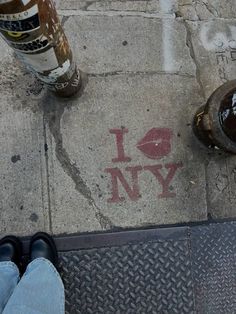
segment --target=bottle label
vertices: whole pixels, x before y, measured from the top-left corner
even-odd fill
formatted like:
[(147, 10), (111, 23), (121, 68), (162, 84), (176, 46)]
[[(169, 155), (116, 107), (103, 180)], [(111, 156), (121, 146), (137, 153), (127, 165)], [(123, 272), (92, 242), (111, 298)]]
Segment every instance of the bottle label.
[(37, 38), (33, 40), (27, 42), (19, 43), (11, 42), (9, 41), (10, 46), (14, 49), (25, 53), (33, 53), (38, 52), (41, 50), (43, 50), (49, 46), (49, 42), (47, 38), (44, 36), (42, 35)]
[(5, 4), (13, 1), (14, 0), (0, 0), (0, 4)]
[(51, 47), (51, 48), (44, 52), (36, 54), (25, 54), (17, 52), (17, 54), (19, 57), (31, 70), (42, 73), (46, 71), (50, 71), (58, 67), (59, 67), (58, 61), (53, 47)]
[(13, 14), (0, 14), (0, 29), (4, 31), (17, 32), (22, 32), (20, 33), (26, 32), (33, 31), (40, 27), (40, 24), (38, 12), (38, 7), (39, 6), (35, 5), (33, 7), (25, 11), (19, 13)]

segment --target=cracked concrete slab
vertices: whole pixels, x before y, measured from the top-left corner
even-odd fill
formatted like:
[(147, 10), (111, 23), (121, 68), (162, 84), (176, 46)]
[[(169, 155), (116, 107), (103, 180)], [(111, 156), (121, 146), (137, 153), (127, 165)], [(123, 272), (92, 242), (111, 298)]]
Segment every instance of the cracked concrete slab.
[[(197, 76), (205, 95), (206, 100), (216, 88), (229, 80), (235, 79), (236, 67), (236, 20), (217, 20), (200, 22), (186, 22), (189, 32), (189, 36), (191, 41), (197, 68)], [(208, 210), (209, 214), (214, 218), (231, 218), (236, 217), (235, 200), (235, 181), (234, 174), (236, 162), (236, 158), (232, 156), (228, 156), (224, 154), (219, 156), (216, 152), (215, 154), (209, 154), (209, 163), (206, 169), (207, 177), (207, 188)]]
[(80, 1), (74, 0), (70, 0), (66, 1), (62, 0), (56, 0), (56, 5), (59, 10), (70, 10), (93, 11), (118, 11), (139, 12), (165, 14), (181, 14), (185, 20), (190, 20), (194, 21), (201, 20), (208, 20), (218, 18), (231, 19), (236, 17), (236, 8), (234, 0), (171, 0), (173, 1), (167, 0), (130, 0), (126, 1), (114, 0), (84, 0)]
[(55, 152), (56, 150), (56, 144), (53, 137), (49, 132), (48, 136), (49, 150), (48, 149), (49, 158), (48, 160), (50, 169), (49, 174), (50, 200), (51, 207), (52, 229), (53, 234), (84, 232), (97, 230), (98, 231), (103, 229), (99, 219), (99, 213), (97, 214), (96, 208), (76, 190), (74, 181), (63, 168), (61, 163), (58, 159)]
[(70, 0), (66, 1), (62, 0), (56, 0), (56, 5), (59, 10), (70, 10), (105, 11), (131, 11), (142, 12), (157, 13), (172, 14), (177, 11), (178, 5), (178, 1), (176, 0), (171, 1), (161, 0), (136, 0), (138, 1), (132, 0), (124, 1), (120, 0), (116, 1), (117, 0), (84, 0), (80, 1), (76, 0)]
[[(113, 75), (105, 77), (99, 77), (89, 76), (88, 82), (82, 95), (78, 100), (68, 101), (61, 118), (61, 124), (57, 124), (58, 109), (47, 115), (50, 136), (57, 143), (56, 154), (54, 153), (55, 143), (49, 149), (51, 162), (49, 179), (52, 175), (51, 188), (54, 192), (54, 199), (50, 202), (56, 204), (52, 208), (52, 222), (58, 233), (69, 232), (76, 227), (77, 231), (92, 230), (104, 230), (116, 227), (129, 227), (203, 220), (207, 218), (205, 187), (205, 171), (204, 164), (198, 149), (198, 144), (194, 138), (190, 127), (193, 113), (201, 101), (197, 80), (174, 75), (158, 75), (154, 74), (138, 75)], [(167, 143), (162, 142), (161, 151), (153, 151), (147, 138), (137, 146), (140, 140), (150, 131), (158, 137), (157, 142), (170, 131), (171, 137), (170, 147)], [(117, 155), (116, 136), (119, 132), (123, 132), (124, 147), (128, 160), (116, 160)], [(163, 185), (163, 180), (167, 180), (165, 188)], [(62, 172), (58, 178), (58, 171)], [(118, 177), (114, 174), (119, 172)]]
[(72, 1), (68, 3), (69, 2), (62, 1), (58, 1), (57, 6), (59, 10), (71, 10), (71, 9), (75, 10), (75, 9), (91, 11), (130, 11), (145, 12), (154, 13), (159, 12), (160, 8), (157, 1), (151, 0), (153, 1)]
[(224, 83), (235, 78), (236, 66), (236, 20), (218, 20), (214, 21), (198, 22), (185, 22), (189, 29), (189, 36), (192, 43), (193, 50), (199, 76), (198, 77), (202, 84), (206, 97), (209, 97), (212, 92), (218, 87)]
[(179, 11), (184, 18), (188, 20), (208, 20), (218, 18), (222, 18), (227, 19), (236, 18), (236, 10), (235, 1), (233, 0), (199, 0), (179, 0), (178, 3), (178, 7)]
[(0, 106), (0, 140), (2, 149), (0, 177), (2, 186), (1, 195), (0, 234), (8, 233), (27, 234), (42, 230), (58, 233), (80, 232), (111, 229), (117, 227), (131, 227), (193, 221), (206, 220), (208, 214), (215, 218), (236, 218), (235, 206), (235, 157), (209, 151), (198, 143), (191, 132), (191, 122), (196, 109), (205, 102), (208, 96), (225, 81), (235, 78), (236, 55), (235, 8), (234, 1), (189, 1), (66, 1), (58, 0), (57, 4), (76, 59), (81, 69), (88, 74), (88, 80), (84, 80), (84, 91), (79, 98), (67, 101), (55, 99), (48, 94), (39, 82), (26, 72), (15, 59), (10, 49), (0, 41), (1, 52), (0, 89), (2, 100)]
[(208, 207), (209, 214), (215, 219), (225, 218), (236, 217), (236, 208), (235, 210), (236, 194), (235, 192), (236, 188), (236, 158), (232, 156), (219, 155), (218, 157), (210, 158), (207, 168), (207, 179), (208, 185), (207, 189)]
[(67, 19), (64, 25), (73, 49), (75, 58), (81, 68), (84, 72), (97, 74), (111, 72), (171, 72), (191, 75), (195, 75), (195, 66), (190, 57), (188, 48), (186, 45), (186, 39), (187, 33), (183, 22), (174, 20), (173, 18), (167, 19), (148, 18), (142, 17), (126, 16), (122, 17), (118, 16), (72, 16)]
[(34, 78), (25, 71), (21, 69), (12, 56), (6, 46), (1, 44), (1, 53), (0, 92), (1, 96), (0, 109), (0, 137), (1, 155), (0, 180), (1, 184), (0, 193), (0, 234), (11, 233), (20, 235), (31, 234), (39, 230), (50, 231), (50, 226), (48, 208), (48, 193), (46, 173), (44, 153), (44, 138), (43, 117), (41, 113), (37, 112), (38, 100), (41, 96), (42, 88), (38, 84), (34, 84)]

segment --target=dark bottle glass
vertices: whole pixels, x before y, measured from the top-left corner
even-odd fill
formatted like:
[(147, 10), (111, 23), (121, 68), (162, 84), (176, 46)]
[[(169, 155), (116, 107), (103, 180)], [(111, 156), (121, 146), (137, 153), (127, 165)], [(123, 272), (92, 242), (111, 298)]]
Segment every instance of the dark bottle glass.
[(232, 141), (236, 142), (236, 88), (235, 91), (230, 93), (224, 97), (224, 98), (221, 103), (219, 111), (219, 117), (221, 126), (224, 132)]

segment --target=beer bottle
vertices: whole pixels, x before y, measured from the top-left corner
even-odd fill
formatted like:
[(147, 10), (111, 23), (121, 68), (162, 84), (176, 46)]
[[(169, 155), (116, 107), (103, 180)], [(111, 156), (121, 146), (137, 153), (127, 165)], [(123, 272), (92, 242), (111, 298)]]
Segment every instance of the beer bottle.
[(55, 8), (53, 0), (0, 0), (0, 34), (15, 52), (18, 57), (26, 66), (30, 70), (43, 82), (58, 95), (67, 97), (76, 93), (80, 87), (81, 81), (79, 72), (76, 67), (69, 44), (64, 32)]

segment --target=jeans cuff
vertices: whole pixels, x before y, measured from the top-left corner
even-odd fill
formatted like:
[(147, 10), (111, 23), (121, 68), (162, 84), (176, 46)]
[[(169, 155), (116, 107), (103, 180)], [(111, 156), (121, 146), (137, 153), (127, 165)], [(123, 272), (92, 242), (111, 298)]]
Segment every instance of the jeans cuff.
[(0, 270), (3, 269), (9, 268), (14, 269), (17, 273), (18, 276), (20, 276), (19, 270), (17, 266), (14, 262), (8, 261), (3, 261), (5, 262), (0, 262)]
[(32, 269), (30, 268), (33, 268), (36, 264), (36, 266), (42, 264), (46, 264), (51, 270), (58, 278), (61, 282), (62, 286), (63, 286), (62, 280), (60, 275), (55, 267), (48, 259), (41, 257), (39, 258), (34, 259), (31, 263), (28, 264), (25, 274), (28, 274), (26, 273)]
[(54, 265), (47, 259), (43, 258), (36, 258), (28, 265), (25, 273), (24, 276), (27, 275), (27, 272), (31, 272), (35, 268), (42, 266), (46, 266), (49, 271), (54, 275), (57, 280), (57, 285), (60, 285), (60, 294), (61, 292), (60, 301), (60, 305), (61, 303), (60, 309), (60, 313), (57, 314), (64, 314), (65, 312), (65, 300), (64, 285), (61, 277)]

